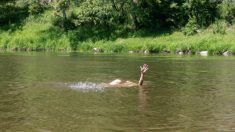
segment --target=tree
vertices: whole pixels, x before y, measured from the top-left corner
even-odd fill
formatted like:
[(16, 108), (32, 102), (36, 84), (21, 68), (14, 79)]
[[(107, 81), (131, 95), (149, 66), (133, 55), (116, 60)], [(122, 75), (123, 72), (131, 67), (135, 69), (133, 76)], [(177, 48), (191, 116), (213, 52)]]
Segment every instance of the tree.
[(231, 24), (232, 24), (233, 20), (235, 16), (235, 1), (233, 0), (225, 0), (219, 5), (219, 9), (221, 18), (225, 19), (225, 20)]
[[(62, 14), (62, 23), (64, 24), (62, 24), (65, 31), (67, 31), (68, 30), (67, 23), (68, 22), (66, 10), (69, 9), (70, 5), (70, 0), (56, 0), (54, 4), (56, 5), (54, 6), (56, 11), (57, 12), (61, 12)], [(58, 16), (55, 16), (59, 18), (58, 19), (60, 19), (60, 15), (56, 14)], [(61, 20), (59, 20), (57, 20), (59, 21)]]
[(29, 13), (33, 14), (37, 14), (42, 12), (44, 7), (43, 6), (42, 2), (40, 1), (42, 0), (30, 0), (28, 4), (29, 4)]
[(4, 26), (7, 25), (16, 25), (12, 23), (14, 23), (19, 24), (22, 20), (28, 16), (27, 7), (21, 7), (17, 5), (16, 4), (16, 0), (1, 0), (0, 3), (0, 25)]
[(219, 15), (217, 8), (217, 7), (220, 2), (219, 0), (187, 0), (184, 4), (185, 11), (186, 11), (189, 17), (194, 17), (196, 20), (197, 24), (201, 27), (208, 26), (215, 21), (215, 20)]

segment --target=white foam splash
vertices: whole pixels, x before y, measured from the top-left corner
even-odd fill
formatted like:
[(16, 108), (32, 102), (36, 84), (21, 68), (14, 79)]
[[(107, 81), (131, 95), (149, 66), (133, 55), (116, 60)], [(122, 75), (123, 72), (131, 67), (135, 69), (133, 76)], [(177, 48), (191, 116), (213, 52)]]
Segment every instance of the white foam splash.
[(77, 83), (69, 84), (68, 87), (70, 87), (72, 89), (86, 91), (102, 91), (104, 89), (101, 84), (94, 83), (90, 82), (79, 82)]

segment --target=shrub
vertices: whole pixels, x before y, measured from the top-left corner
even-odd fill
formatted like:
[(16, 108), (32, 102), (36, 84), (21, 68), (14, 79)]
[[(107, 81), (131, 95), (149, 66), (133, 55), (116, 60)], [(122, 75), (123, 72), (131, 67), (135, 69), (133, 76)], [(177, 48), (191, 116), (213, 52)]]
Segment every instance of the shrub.
[(197, 28), (197, 23), (195, 18), (194, 17), (190, 17), (188, 22), (183, 29), (184, 36), (185, 35), (189, 36), (190, 35), (194, 35), (197, 31), (196, 32)]
[(220, 20), (219, 20), (215, 21), (215, 22), (212, 26), (213, 33), (225, 34), (226, 33), (226, 29), (227, 25), (226, 21)]
[(231, 24), (232, 24), (235, 16), (235, 3), (233, 1), (235, 0), (223, 0), (222, 4), (219, 5), (219, 7), (220, 17), (224, 19)]
[(232, 53), (233, 54), (235, 54), (235, 46), (232, 46), (230, 50)]
[(121, 52), (125, 49), (123, 45), (119, 44), (112, 44), (112, 49), (111, 47), (112, 52), (115, 52), (120, 53)]
[(43, 6), (40, 2), (36, 1), (30, 1), (29, 5), (29, 9), (28, 10), (30, 14), (38, 14), (42, 12), (43, 12), (44, 8), (43, 10)]
[(163, 48), (162, 49), (161, 45), (156, 44), (156, 45), (149, 43), (145, 45), (144, 45), (143, 49), (146, 50), (147, 50), (151, 53), (159, 53)]

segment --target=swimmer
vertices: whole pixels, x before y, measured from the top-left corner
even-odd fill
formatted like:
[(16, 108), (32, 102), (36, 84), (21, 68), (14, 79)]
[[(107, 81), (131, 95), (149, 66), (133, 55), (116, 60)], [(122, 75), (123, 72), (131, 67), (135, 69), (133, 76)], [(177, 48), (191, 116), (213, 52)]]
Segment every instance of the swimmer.
[(140, 66), (140, 70), (141, 72), (138, 84), (136, 83), (130, 82), (132, 81), (127, 81), (123, 82), (119, 79), (116, 79), (111, 82), (110, 83), (105, 85), (105, 87), (129, 87), (138, 86), (142, 86), (144, 81), (144, 76), (147, 70), (148, 70), (148, 66), (147, 64), (143, 64), (143, 66)]

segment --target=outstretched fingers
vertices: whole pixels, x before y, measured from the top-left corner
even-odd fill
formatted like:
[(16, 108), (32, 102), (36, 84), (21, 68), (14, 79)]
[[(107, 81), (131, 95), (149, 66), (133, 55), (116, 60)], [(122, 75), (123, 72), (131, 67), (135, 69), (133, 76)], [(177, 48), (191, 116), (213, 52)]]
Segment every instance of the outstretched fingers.
[(143, 64), (143, 66), (140, 66), (141, 72), (144, 73), (148, 70), (148, 65), (147, 64)]
[(148, 67), (144, 69), (144, 71), (145, 73), (148, 69)]

